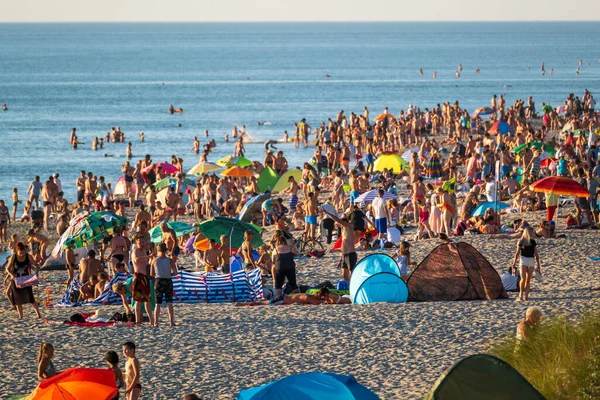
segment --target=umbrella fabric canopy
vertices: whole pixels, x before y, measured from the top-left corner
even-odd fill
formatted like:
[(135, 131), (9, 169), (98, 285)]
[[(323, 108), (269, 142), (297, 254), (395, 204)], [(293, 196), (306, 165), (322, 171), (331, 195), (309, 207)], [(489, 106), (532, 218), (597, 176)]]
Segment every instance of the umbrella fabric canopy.
[[(115, 195), (124, 195), (126, 194), (126, 190), (125, 181), (123, 176), (119, 177), (115, 185), (113, 193)], [(135, 194), (137, 190), (137, 184), (132, 184), (131, 187), (131, 191), (134, 195)]]
[(581, 129), (577, 129), (573, 131), (573, 136), (578, 136), (582, 135), (586, 136), (590, 133), (588, 132), (590, 131)]
[(226, 156), (217, 161), (216, 164), (223, 167), (232, 167), (230, 166), (246, 167), (252, 165), (252, 161), (244, 157), (240, 156), (235, 157), (233, 156)]
[(249, 177), (253, 176), (253, 173), (249, 170), (235, 166), (227, 169), (220, 174), (224, 176), (239, 177)]
[(257, 183), (260, 192), (272, 191), (276, 183), (279, 179), (279, 176), (275, 170), (267, 166), (264, 169), (259, 176)]
[(566, 113), (567, 109), (568, 108), (564, 105), (560, 105), (562, 106), (555, 107), (557, 108), (555, 109), (558, 114), (562, 114)]
[(555, 149), (551, 146), (549, 144), (538, 142), (529, 142), (531, 143), (526, 143), (518, 146), (512, 149), (511, 148), (511, 152), (516, 153), (518, 153), (524, 150), (528, 144), (531, 147), (538, 149), (542, 149), (547, 152), (550, 157), (553, 157), (556, 153), (556, 149)]
[(78, 229), (74, 229), (70, 237), (65, 240), (65, 248), (72, 245), (76, 248), (84, 247), (91, 242), (100, 240), (104, 237), (113, 234), (115, 227), (125, 227), (128, 222), (127, 218), (119, 216), (111, 212), (100, 211), (102, 212), (93, 212), (85, 216), (81, 213), (70, 222), (78, 225)]
[(397, 154), (382, 154), (375, 160), (374, 165), (374, 170), (382, 172), (386, 168), (394, 173), (399, 173), (403, 170), (408, 172), (410, 169), (408, 163), (401, 157)]
[(587, 189), (574, 180), (569, 178), (557, 176), (552, 176), (541, 179), (535, 182), (529, 187), (536, 192), (551, 193), (561, 196), (588, 197), (590, 195)]
[(495, 209), (495, 211), (499, 211), (510, 207), (509, 204), (500, 202), (494, 203), (496, 202), (485, 202), (476, 207), (474, 211), (472, 212), (471, 216), (475, 216), (484, 215), (488, 208), (489, 209)]
[(142, 174), (143, 173), (147, 174), (150, 170), (154, 168), (159, 167), (162, 169), (162, 173), (165, 174), (174, 174), (180, 172), (175, 166), (169, 163), (161, 162), (160, 163), (150, 164), (152, 165), (148, 166), (142, 170)]
[(492, 108), (488, 107), (480, 107), (475, 110), (473, 115), (474, 117), (480, 115), (489, 115), (494, 113), (495, 112)]
[[(371, 191), (364, 193), (357, 197), (354, 201), (354, 203), (362, 203), (371, 202), (376, 198), (378, 197), (378, 190), (371, 190)], [(386, 191), (384, 191), (384, 194), (383, 199), (386, 200), (396, 199), (398, 197), (397, 196), (393, 194)]]
[(497, 134), (499, 133), (505, 135), (513, 132), (513, 130), (508, 123), (507, 123), (503, 121), (498, 121), (493, 125), (489, 131), (490, 134)]
[(292, 175), (298, 184), (302, 178), (302, 172), (297, 169), (292, 169), (287, 171), (281, 176), (273, 187), (272, 192), (279, 192), (287, 189), (291, 185), (288, 181)]
[(410, 163), (412, 156), (413, 153), (418, 153), (420, 149), (418, 148), (415, 148), (407, 150), (401, 156), (403, 160), (404, 160), (408, 163)]
[[(196, 228), (186, 223), (182, 222), (175, 222), (171, 221), (166, 223), (171, 229), (175, 231), (176, 237), (178, 237), (194, 232)], [(160, 225), (158, 225), (149, 230), (149, 233), (151, 237), (151, 241), (156, 244), (162, 242), (162, 231)]]
[(241, 220), (246, 222), (250, 222), (252, 218), (252, 211), (256, 209), (257, 207), (261, 206), (263, 202), (270, 198), (270, 193), (260, 194), (248, 199), (237, 218)]
[(561, 131), (564, 132), (566, 132), (572, 130), (572, 125), (570, 123), (566, 123), (563, 127)]
[(387, 113), (383, 113), (375, 117), (375, 121), (379, 121), (390, 118), (395, 118), (393, 114)]
[(113, 371), (109, 369), (71, 368), (51, 378), (41, 381), (38, 386), (26, 399), (29, 400), (109, 400), (115, 397), (118, 392), (116, 385)]
[(200, 162), (190, 169), (187, 174), (190, 175), (198, 175), (211, 172), (216, 171), (221, 169), (221, 167), (214, 163), (208, 162)]
[(231, 238), (229, 246), (239, 248), (244, 241), (244, 232), (250, 230), (254, 232), (254, 237), (252, 241), (252, 246), (256, 248), (261, 246), (264, 244), (261, 237), (261, 230), (256, 227), (255, 225), (243, 222), (238, 219), (223, 217), (215, 217), (199, 224), (199, 230), (206, 238), (215, 240), (219, 244), (221, 244), (220, 237), (221, 235), (225, 235)]
[(314, 372), (301, 374), (292, 375), (270, 383), (253, 388), (240, 391), (236, 400), (293, 400), (297, 399), (310, 400), (378, 400), (379, 397), (357, 382), (354, 377), (329, 373)]
[(542, 109), (543, 112), (551, 112), (553, 111), (553, 107), (549, 104), (547, 104), (543, 106)]
[[(169, 177), (167, 178), (161, 179), (161, 180), (153, 184), (157, 191), (159, 191), (169, 186), (175, 186), (178, 179)], [(188, 178), (184, 178), (183, 181), (186, 185), (196, 186), (196, 182), (193, 180)]]
[(555, 163), (559, 160), (552, 158), (548, 158), (543, 160), (540, 162), (540, 167), (543, 168), (548, 168), (552, 162), (556, 162)]

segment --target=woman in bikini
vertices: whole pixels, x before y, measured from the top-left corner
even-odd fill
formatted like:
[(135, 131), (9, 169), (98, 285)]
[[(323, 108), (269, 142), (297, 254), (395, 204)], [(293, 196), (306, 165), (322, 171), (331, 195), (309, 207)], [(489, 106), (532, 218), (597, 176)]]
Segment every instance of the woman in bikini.
[(448, 237), (452, 235), (451, 223), (452, 217), (454, 214), (454, 206), (452, 205), (452, 201), (451, 196), (440, 187), (437, 190), (437, 192), (440, 196), (440, 205), (439, 207), (442, 211), (442, 225), (440, 231), (444, 231)]

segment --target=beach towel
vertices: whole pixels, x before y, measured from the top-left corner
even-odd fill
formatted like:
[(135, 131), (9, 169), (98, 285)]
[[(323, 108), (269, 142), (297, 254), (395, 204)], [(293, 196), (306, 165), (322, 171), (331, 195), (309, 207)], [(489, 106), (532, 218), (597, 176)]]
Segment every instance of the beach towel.
[(123, 304), (120, 296), (112, 291), (112, 285), (116, 283), (124, 283), (129, 275), (122, 273), (117, 273), (107, 284), (102, 294), (92, 301), (90, 302), (76, 302), (72, 301), (72, 295), (78, 292), (82, 285), (76, 277), (69, 286), (60, 301), (52, 306), (63, 307), (70, 307), (88, 305), (92, 305), (96, 306), (101, 305), (114, 305)]

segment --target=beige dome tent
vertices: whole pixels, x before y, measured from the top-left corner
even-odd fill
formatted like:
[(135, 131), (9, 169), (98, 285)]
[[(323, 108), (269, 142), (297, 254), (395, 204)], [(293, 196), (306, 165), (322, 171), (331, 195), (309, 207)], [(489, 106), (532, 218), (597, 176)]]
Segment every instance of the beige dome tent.
[(435, 248), (416, 268), (407, 282), (410, 296), (409, 300), (420, 301), (448, 301), (485, 299), (490, 300), (508, 297), (497, 272), (485, 257), (469, 244), (464, 242), (443, 244)]

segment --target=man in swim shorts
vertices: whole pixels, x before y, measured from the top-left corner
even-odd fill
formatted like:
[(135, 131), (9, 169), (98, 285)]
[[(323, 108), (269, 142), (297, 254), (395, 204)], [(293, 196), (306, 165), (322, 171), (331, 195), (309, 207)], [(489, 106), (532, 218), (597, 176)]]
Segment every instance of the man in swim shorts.
[(294, 177), (290, 176), (287, 181), (291, 184), (290, 185), (286, 191), (289, 195), (289, 207), (291, 212), (295, 212), (298, 201), (298, 197), (297, 194), (299, 190), (299, 186)]
[(146, 242), (143, 236), (137, 234), (134, 238), (136, 245), (131, 258), (133, 266), (134, 274), (132, 285), (132, 299), (136, 301), (135, 310), (136, 323), (143, 323), (142, 304), (144, 305), (146, 312), (149, 317), (150, 325), (154, 325), (154, 320), (152, 311), (150, 283), (148, 277), (150, 261), (153, 257), (151, 252), (147, 250)]
[(305, 219), (306, 226), (305, 227), (305, 234), (307, 239), (309, 238), (314, 239), (316, 235), (318, 206), (316, 197), (313, 192), (309, 192), (308, 197), (304, 205), (303, 205), (306, 216)]
[(383, 189), (378, 189), (378, 196), (373, 201), (371, 206), (373, 214), (375, 221), (375, 226), (379, 233), (378, 235), (379, 239), (387, 238), (387, 230), (389, 218), (389, 211), (387, 207), (386, 203), (383, 197), (385, 193)]

